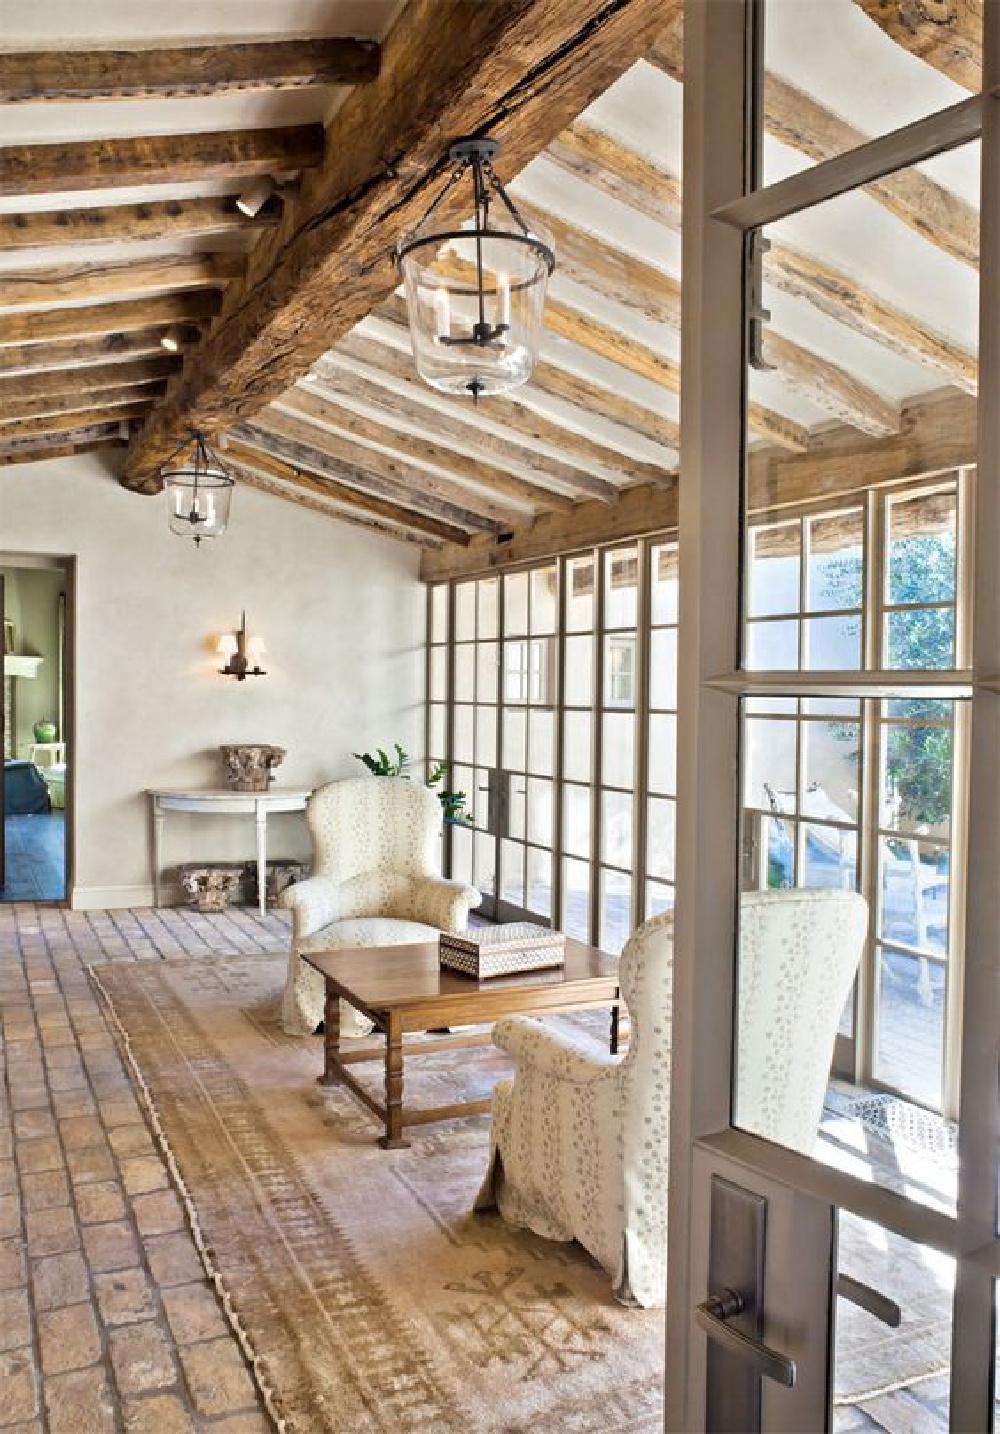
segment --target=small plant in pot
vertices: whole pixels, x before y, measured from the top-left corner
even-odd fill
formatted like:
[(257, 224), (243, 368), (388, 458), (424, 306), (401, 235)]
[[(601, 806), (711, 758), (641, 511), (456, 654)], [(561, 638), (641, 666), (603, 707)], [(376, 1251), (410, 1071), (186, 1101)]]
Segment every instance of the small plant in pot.
[[(352, 754), (375, 776), (409, 779), (409, 755), (397, 742), (394, 746), (395, 757), (390, 756), (384, 749), (376, 748), (374, 753), (365, 752)], [(467, 797), (464, 792), (451, 790), (442, 786), (436, 793), (442, 806), (445, 821), (453, 824), (472, 825), (472, 815), (467, 809)], [(444, 781), (448, 773), (447, 763), (438, 763), (430, 773), (425, 784), (432, 789), (437, 789)]]

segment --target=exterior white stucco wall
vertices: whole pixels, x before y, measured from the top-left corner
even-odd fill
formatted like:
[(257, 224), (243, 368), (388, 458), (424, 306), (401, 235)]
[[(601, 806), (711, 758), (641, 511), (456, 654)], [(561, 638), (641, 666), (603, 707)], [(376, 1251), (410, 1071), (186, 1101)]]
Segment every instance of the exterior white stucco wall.
[[(223, 785), (219, 744), (237, 741), (271, 742), (288, 749), (277, 785), (310, 786), (362, 771), (351, 752), (400, 741), (418, 762), (423, 748), (425, 596), (417, 576), (418, 550), (237, 485), (228, 534), (199, 548), (169, 533), (162, 498), (138, 497), (119, 487), (112, 459), (95, 454), (9, 467), (0, 476), (0, 563), (28, 553), (75, 558), (76, 683), (73, 789), (75, 869), (71, 898), (75, 906), (132, 906), (151, 901), (150, 838), (146, 787)], [(216, 818), (170, 813), (165, 828), (164, 872), (185, 859), (252, 857), (255, 849), (253, 818)], [(235, 630), (245, 606), (249, 630), (267, 641), (266, 677), (238, 681), (218, 675), (217, 636)], [(310, 845), (300, 814), (269, 819), (269, 856), (308, 855)]]

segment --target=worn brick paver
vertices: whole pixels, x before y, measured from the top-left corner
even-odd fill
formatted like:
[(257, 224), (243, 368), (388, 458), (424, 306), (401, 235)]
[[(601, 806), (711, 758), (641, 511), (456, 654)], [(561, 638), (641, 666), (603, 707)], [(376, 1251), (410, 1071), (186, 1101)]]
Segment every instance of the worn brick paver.
[(0, 1031), (4, 1061), (0, 1095), (0, 1434), (266, 1434), (272, 1427), (190, 1237), (186, 1219), (85, 966), (110, 962), (281, 950), (288, 938), (284, 916), (239, 910), (210, 918), (182, 910), (87, 913), (12, 903), (0, 908)]

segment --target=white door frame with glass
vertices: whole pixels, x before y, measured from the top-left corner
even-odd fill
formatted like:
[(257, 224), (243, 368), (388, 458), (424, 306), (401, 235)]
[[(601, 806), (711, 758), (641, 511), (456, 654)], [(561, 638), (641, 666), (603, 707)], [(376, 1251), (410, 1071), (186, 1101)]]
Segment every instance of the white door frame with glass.
[[(859, 190), (955, 150), (980, 144), (979, 388), (992, 395), (1000, 381), (1000, 37), (1000, 4), (984, 4), (983, 92), (862, 144), (761, 180), (766, 36), (763, 5), (750, 0), (687, 0), (684, 31), (684, 166), (678, 820), (666, 1385), (667, 1428), (828, 1429), (844, 1292), (892, 1318), (892, 1303), (845, 1281), (840, 1258), (861, 1225), (889, 1246), (913, 1251), (926, 1289), (937, 1263), (949, 1265), (950, 1381), (945, 1418), (955, 1430), (993, 1430), (995, 1281), (1000, 1272), (997, 1226), (1000, 1010), (1000, 659), (1000, 404), (979, 406), (977, 446), (943, 440), (886, 472), (875, 442), (854, 447), (858, 501), (823, 505), (820, 463), (796, 519), (797, 591), (769, 611), (754, 590), (754, 543), (772, 541), (780, 514), (758, 517), (757, 462), (747, 439), (748, 405), (778, 380), (755, 369), (769, 317), (761, 301), (761, 267), (773, 226), (802, 216), (816, 231), (838, 203), (825, 257), (833, 263), (851, 228), (843, 219)], [(880, 1082), (880, 1022), (891, 1002), (882, 974), (895, 965), (917, 992), (942, 1001), (938, 1086), (909, 1095), (960, 1117), (957, 1171), (950, 1196), (922, 1188), (922, 1171), (872, 1169), (857, 1149), (838, 1162), (742, 1129), (737, 1069), (741, 889), (785, 885), (852, 884), (869, 898), (869, 942), (858, 977), (854, 1047), (841, 1049), (856, 1080)], [(956, 507), (954, 562), (946, 590), (907, 592), (894, 573), (893, 506), (943, 493)], [(859, 512), (860, 592), (852, 600), (815, 602), (810, 586), (808, 516), (830, 513)], [(820, 723), (856, 747), (857, 788), (837, 800), (807, 770)], [(901, 632), (944, 610), (953, 642), (945, 660), (905, 658)], [(856, 629), (857, 659), (834, 667), (808, 648), (831, 618)], [(900, 787), (899, 774), (930, 744), (947, 787), (934, 798)], [(809, 881), (809, 828), (837, 855), (837, 880)], [(737, 1427), (717, 1393), (744, 1380), (750, 1421)], [(774, 880), (768, 825), (779, 823), (788, 839), (787, 878)], [(778, 722), (786, 723), (787, 775), (774, 778)], [(756, 647), (764, 624), (786, 626)], [(906, 889), (906, 922), (900, 919), (896, 887)]]

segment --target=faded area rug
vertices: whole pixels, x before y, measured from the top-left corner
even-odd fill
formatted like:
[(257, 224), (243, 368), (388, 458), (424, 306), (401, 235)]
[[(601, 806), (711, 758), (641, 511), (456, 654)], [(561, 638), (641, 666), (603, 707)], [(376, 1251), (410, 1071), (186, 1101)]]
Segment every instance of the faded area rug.
[[(364, 1434), (368, 1431), (531, 1431), (535, 1434), (652, 1434), (662, 1426), (663, 1312), (624, 1309), (612, 1299), (609, 1278), (577, 1247), (552, 1244), (470, 1210), (487, 1162), (488, 1118), (480, 1117), (411, 1129), (411, 1149), (386, 1153), (374, 1144), (380, 1127), (345, 1089), (317, 1087), (322, 1042), (286, 1037), (277, 1018), (285, 957), (238, 956), (99, 967), (91, 973), (106, 998), (147, 1098), (211, 1271), (246, 1347), (273, 1415), (292, 1434)], [(415, 1103), (428, 1106), (486, 1093), (506, 1070), (501, 1053), (487, 1047), (422, 1054), (406, 1062), (406, 1090)], [(375, 1062), (352, 1068), (377, 1091), (382, 1070)]]

